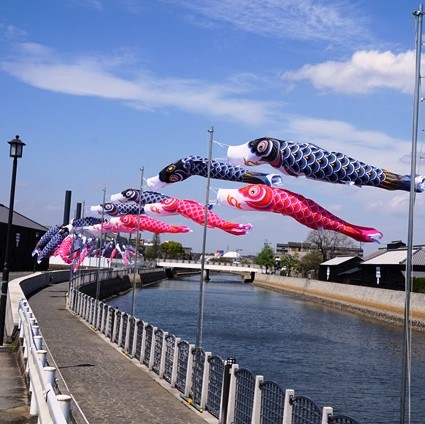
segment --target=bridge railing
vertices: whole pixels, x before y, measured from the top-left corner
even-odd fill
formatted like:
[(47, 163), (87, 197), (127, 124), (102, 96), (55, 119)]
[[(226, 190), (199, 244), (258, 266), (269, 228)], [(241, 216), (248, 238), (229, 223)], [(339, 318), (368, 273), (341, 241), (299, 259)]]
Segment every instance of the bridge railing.
[(156, 327), (80, 292), (77, 284), (71, 284), (70, 298), (75, 299), (69, 305), (82, 318), (120, 347), (123, 352), (141, 365), (179, 391), (181, 398), (199, 411), (207, 413), (216, 418), (220, 424), (278, 424), (358, 424), (356, 420), (348, 416), (340, 415), (334, 417), (332, 407), (321, 408), (308, 398), (296, 395), (292, 389), (284, 389), (273, 381), (264, 380), (263, 376), (254, 375), (248, 370), (240, 367), (232, 357), (225, 360)]
[[(216, 260), (207, 260), (203, 263), (207, 266), (215, 265), (223, 267), (249, 268), (250, 270), (258, 272), (262, 271), (262, 268), (258, 265), (249, 263), (231, 262), (223, 262)], [(156, 258), (156, 262), (159, 266), (163, 263), (167, 263), (183, 265), (186, 264), (189, 268), (191, 264), (192, 265), (198, 265), (202, 264), (200, 260), (195, 260), (173, 259), (166, 259)]]

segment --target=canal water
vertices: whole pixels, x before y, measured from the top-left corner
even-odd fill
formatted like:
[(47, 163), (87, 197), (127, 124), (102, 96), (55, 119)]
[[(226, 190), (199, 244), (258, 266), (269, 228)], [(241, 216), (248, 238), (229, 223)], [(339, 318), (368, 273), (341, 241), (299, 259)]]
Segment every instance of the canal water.
[[(234, 357), (241, 368), (247, 368), (255, 374), (276, 382), (284, 389), (295, 389), (295, 394), (307, 396), (320, 406), (332, 406), (335, 412), (351, 416), (363, 424), (390, 424), (399, 422), (402, 361), (403, 327), (369, 319), (359, 315), (347, 313), (317, 304), (243, 283), (238, 276), (230, 274), (212, 274), (210, 282), (204, 284), (204, 303), (202, 348), (224, 358)], [(191, 343), (195, 343), (197, 334), (200, 291), (200, 276), (196, 275), (176, 280), (165, 280), (151, 288), (135, 289), (135, 314), (138, 318)], [(425, 424), (425, 333), (413, 332), (412, 338), (411, 397), (411, 424)], [(110, 305), (131, 313), (132, 292), (108, 301)]]

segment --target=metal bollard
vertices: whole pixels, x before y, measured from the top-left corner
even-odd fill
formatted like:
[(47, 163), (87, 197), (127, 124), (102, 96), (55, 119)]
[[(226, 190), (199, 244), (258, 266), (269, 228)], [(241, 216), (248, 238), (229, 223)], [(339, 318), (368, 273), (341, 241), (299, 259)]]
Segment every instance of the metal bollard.
[(61, 394), (56, 396), (57, 399), (59, 403), (60, 408), (64, 416), (66, 422), (68, 423), (70, 422), (71, 408), (71, 396), (63, 394)]
[(46, 360), (47, 352), (46, 350), (37, 350), (37, 354), (41, 364), (42, 369), (43, 368), (46, 366), (47, 358)]
[(33, 337), (34, 343), (35, 345), (37, 350), (41, 350), (42, 348), (43, 339), (42, 336), (35, 336)]
[(51, 366), (47, 366), (42, 368), (45, 373), (46, 379), (48, 383), (50, 383), (53, 388), (56, 386), (55, 376), (56, 368)]

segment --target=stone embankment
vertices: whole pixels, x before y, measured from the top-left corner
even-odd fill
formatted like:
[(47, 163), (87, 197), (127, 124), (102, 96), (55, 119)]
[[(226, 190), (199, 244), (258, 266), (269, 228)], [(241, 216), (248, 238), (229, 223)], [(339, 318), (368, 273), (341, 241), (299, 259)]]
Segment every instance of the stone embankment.
[[(393, 290), (344, 284), (300, 278), (296, 278), (257, 273), (253, 284), (263, 288), (295, 296), (353, 313), (359, 313), (363, 316), (403, 325), (406, 297), (404, 291)], [(425, 294), (419, 293), (411, 293), (410, 300), (410, 313), (411, 325), (413, 329), (425, 332)]]

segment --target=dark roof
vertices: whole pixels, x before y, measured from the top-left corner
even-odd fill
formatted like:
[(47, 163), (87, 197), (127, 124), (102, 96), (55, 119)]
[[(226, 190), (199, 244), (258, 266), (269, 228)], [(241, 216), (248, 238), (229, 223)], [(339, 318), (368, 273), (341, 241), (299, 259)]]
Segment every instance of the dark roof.
[[(48, 228), (20, 214), (13, 210), (13, 225), (42, 231), (47, 231)], [(9, 208), (0, 203), (0, 224), (7, 224), (8, 222)]]

